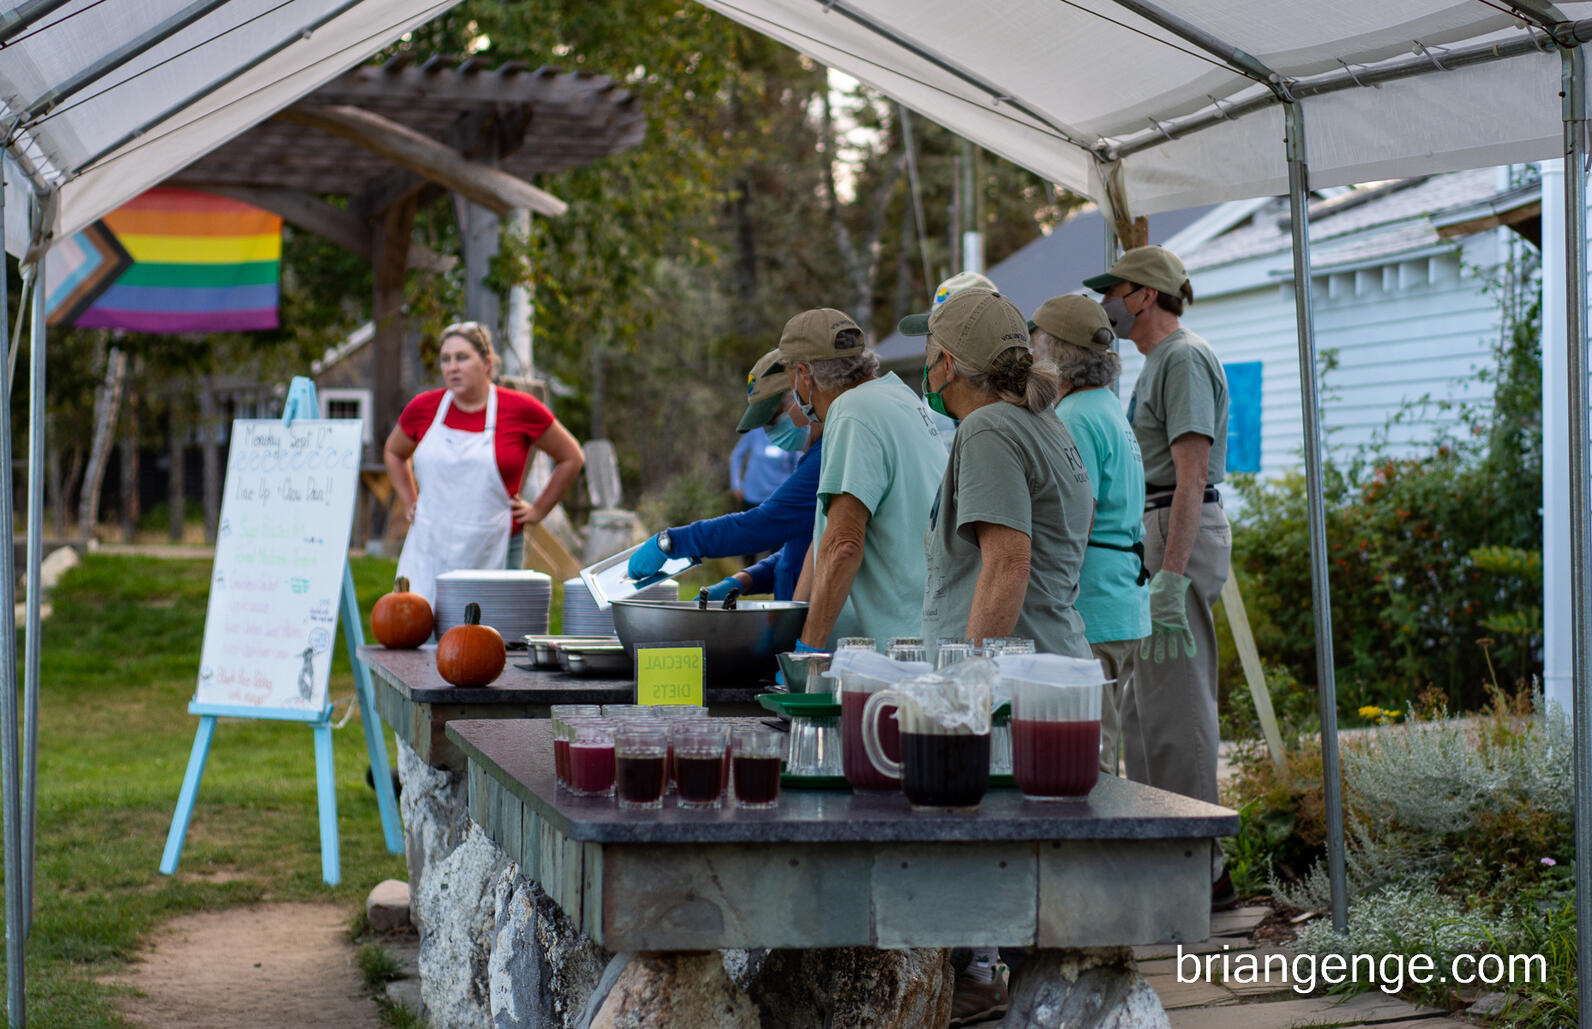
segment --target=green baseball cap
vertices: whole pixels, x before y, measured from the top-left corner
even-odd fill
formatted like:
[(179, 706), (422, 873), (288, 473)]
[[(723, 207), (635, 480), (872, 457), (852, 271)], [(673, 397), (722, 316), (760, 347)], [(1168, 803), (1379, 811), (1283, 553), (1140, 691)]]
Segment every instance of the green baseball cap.
[(1051, 298), (1043, 303), (1035, 312), (1028, 324), (1030, 332), (1039, 329), (1064, 343), (1086, 349), (1108, 351), (1112, 349), (1116, 338), (1108, 316), (1100, 304), (1083, 295), (1064, 295)]
[(998, 292), (997, 288), (991, 280), (981, 274), (969, 271), (960, 273), (941, 282), (938, 286), (929, 312), (911, 314), (901, 319), (898, 325), (898, 331), (905, 335), (925, 335), (928, 331), (928, 319), (931, 313), (952, 296), (966, 289), (973, 288), (981, 288), (994, 292)]
[(951, 353), (956, 359), (978, 372), (986, 371), (998, 355), (1014, 347), (1030, 348), (1030, 343), (1026, 321), (1013, 303), (996, 291), (974, 287), (954, 294), (928, 316), (926, 333), (932, 345)]
[(865, 352), (866, 347), (861, 330), (849, 316), (836, 309), (822, 308), (804, 311), (790, 319), (783, 328), (777, 351), (786, 365), (857, 356)]
[(1083, 286), (1102, 293), (1122, 281), (1149, 287), (1173, 297), (1178, 297), (1189, 278), (1182, 261), (1173, 253), (1157, 244), (1132, 249), (1123, 254), (1107, 272), (1083, 280)]
[(747, 377), (747, 408), (737, 425), (737, 431), (743, 434), (770, 423), (781, 406), (784, 396), (792, 387), (791, 377), (782, 364), (780, 351), (775, 349), (762, 356), (753, 366)]

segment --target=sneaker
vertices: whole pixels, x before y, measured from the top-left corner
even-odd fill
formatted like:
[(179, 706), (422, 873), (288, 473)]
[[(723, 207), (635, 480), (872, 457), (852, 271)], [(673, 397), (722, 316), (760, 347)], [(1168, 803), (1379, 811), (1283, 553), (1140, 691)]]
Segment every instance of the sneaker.
[(958, 975), (955, 982), (950, 1027), (967, 1026), (1002, 1015), (1009, 1009), (1009, 995), (1003, 969), (998, 968), (990, 983), (981, 982), (964, 973)]
[(1211, 902), (1211, 908), (1212, 912), (1229, 910), (1238, 904), (1238, 898), (1229, 872), (1225, 868), (1220, 878), (1212, 885)]

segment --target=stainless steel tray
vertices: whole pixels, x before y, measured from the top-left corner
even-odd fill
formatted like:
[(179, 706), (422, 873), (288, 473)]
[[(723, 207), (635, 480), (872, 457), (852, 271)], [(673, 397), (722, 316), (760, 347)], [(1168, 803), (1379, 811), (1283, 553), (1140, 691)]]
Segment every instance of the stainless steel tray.
[(682, 557), (669, 559), (656, 574), (639, 580), (631, 579), (627, 573), (630, 559), (643, 545), (637, 545), (582, 569), (580, 575), (599, 610), (607, 610), (613, 601), (631, 598), (638, 592), (673, 576), (700, 563), (700, 559)]

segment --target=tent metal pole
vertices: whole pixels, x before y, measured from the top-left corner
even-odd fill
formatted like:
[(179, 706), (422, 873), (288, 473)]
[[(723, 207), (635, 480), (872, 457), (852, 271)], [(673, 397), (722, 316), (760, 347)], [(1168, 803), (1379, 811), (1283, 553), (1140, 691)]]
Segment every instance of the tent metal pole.
[(0, 16), (0, 44), (7, 43), (38, 21), (66, 4), (70, 0), (29, 0)]
[[(20, 800), (18, 785), (18, 733), (15, 607), (15, 562), (13, 513), (11, 412), (10, 389), (0, 390), (0, 535), (6, 543), (0, 579), (0, 606), (14, 615), (2, 620), (5, 628), (0, 636), (0, 776), (4, 813), (4, 849), (6, 930), (7, 1011), (9, 1023), (15, 1029), (25, 1026), (24, 961), (24, 935), (21, 914), (23, 891), (19, 865), (21, 853)], [(8, 304), (3, 263), (0, 258), (0, 355), (9, 348)], [(5, 197), (3, 171), (0, 171), (0, 241), (4, 238)]]
[(1588, 486), (1588, 365), (1586, 333), (1587, 278), (1586, 263), (1586, 78), (1584, 49), (1577, 46), (1561, 50), (1564, 135), (1566, 344), (1568, 377), (1570, 473), (1569, 477), (1572, 626), (1572, 711), (1574, 743), (1576, 890), (1579, 1027), (1592, 1029), (1592, 897), (1592, 740), (1592, 583), (1588, 579), (1592, 523)]
[(42, 583), (41, 578), (45, 468), (46, 346), (48, 299), (44, 276), (46, 247), (38, 252), (31, 318), (28, 486), (27, 581), (24, 695), (21, 780), (22, 798), (22, 822), (23, 938), (30, 936), (33, 917), (35, 840), (36, 836), (38, 729), (40, 698), (40, 668), (42, 645)]
[(1300, 103), (1285, 106), (1285, 142), (1289, 179), (1294, 287), (1297, 323), (1313, 605), (1316, 633), (1316, 649), (1328, 860), (1333, 926), (1341, 933), (1347, 928), (1346, 864), (1337, 728), (1337, 716), (1331, 608), (1322, 468), (1322, 449), (1311, 288), (1308, 207), (1308, 167), (1304, 118)]

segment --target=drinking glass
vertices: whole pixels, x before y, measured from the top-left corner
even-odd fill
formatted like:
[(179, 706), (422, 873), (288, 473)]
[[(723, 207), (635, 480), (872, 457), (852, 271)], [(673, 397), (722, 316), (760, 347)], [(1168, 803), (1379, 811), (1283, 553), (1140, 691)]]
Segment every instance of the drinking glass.
[(626, 809), (656, 809), (661, 807), (666, 778), (665, 767), (668, 744), (668, 731), (664, 725), (647, 725), (632, 721), (623, 725), (614, 732), (614, 747), (618, 802), (620, 807)]
[(569, 753), (569, 739), (564, 719), (572, 717), (594, 717), (600, 714), (600, 706), (593, 704), (564, 704), (550, 706), (550, 720), (553, 733), (553, 741), (556, 785), (562, 788), (566, 786), (568, 781)]
[(728, 736), (725, 728), (693, 720), (676, 725), (672, 734), (678, 803), (682, 809), (704, 809), (720, 807), (728, 781)]
[(834, 649), (838, 650), (855, 648), (872, 650), (876, 650), (876, 639), (871, 637), (842, 637), (837, 642)]
[(895, 660), (922, 662), (926, 660), (924, 642), (921, 637), (897, 637), (889, 639), (886, 646), (886, 655)]
[(734, 791), (737, 807), (752, 809), (767, 809), (776, 807), (779, 793), (781, 762), (785, 753), (785, 739), (783, 735), (767, 728), (736, 728), (731, 738)]
[(576, 717), (565, 720), (569, 730), (569, 790), (577, 796), (611, 796), (614, 790), (615, 769), (614, 734), (616, 724), (610, 720)]
[(974, 656), (974, 646), (965, 639), (944, 638), (937, 641), (936, 647), (935, 670), (943, 669)]

